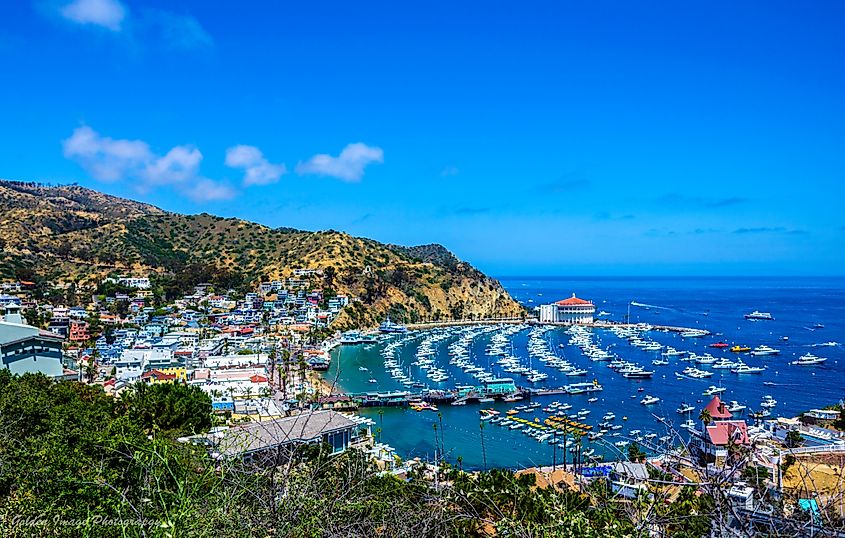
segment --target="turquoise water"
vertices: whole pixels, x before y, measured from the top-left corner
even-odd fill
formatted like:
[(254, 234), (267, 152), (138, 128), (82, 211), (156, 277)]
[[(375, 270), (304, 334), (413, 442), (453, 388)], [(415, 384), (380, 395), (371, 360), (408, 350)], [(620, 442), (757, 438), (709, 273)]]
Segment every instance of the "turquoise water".
[[(735, 359), (734, 353), (707, 348), (707, 344), (720, 340), (754, 346), (766, 344), (781, 350), (781, 355), (765, 358), (742, 355), (746, 364), (767, 366), (761, 375), (738, 375), (719, 369), (711, 379), (677, 379), (674, 373), (692, 364), (670, 359), (669, 366), (650, 365), (660, 353), (642, 351), (606, 330), (594, 329), (593, 340), (622, 358), (656, 371), (650, 380), (628, 380), (606, 368), (606, 363), (589, 361), (578, 348), (569, 344), (569, 336), (559, 327), (543, 335), (554, 353), (589, 371), (586, 378), (569, 377), (528, 357), (528, 327), (511, 338), (514, 353), (525, 364), (550, 375), (548, 380), (530, 386), (551, 387), (597, 379), (605, 390), (593, 394), (546, 396), (535, 399), (544, 406), (553, 401), (572, 404), (571, 413), (585, 408), (591, 412), (583, 421), (595, 427), (605, 413), (615, 412), (620, 436), (583, 444), (612, 459), (620, 452), (612, 443), (633, 439), (632, 430), (655, 434), (656, 438), (669, 434), (666, 423), (676, 429), (687, 417), (674, 412), (683, 400), (700, 409), (710, 399), (701, 393), (711, 384), (727, 387), (723, 400), (737, 400), (756, 410), (764, 395), (771, 395), (779, 402), (772, 415), (792, 416), (807, 409), (836, 403), (845, 393), (842, 346), (817, 346), (828, 341), (845, 341), (845, 282), (841, 279), (565, 279), (514, 279), (501, 280), (514, 297), (529, 307), (575, 294), (595, 301), (598, 310), (610, 312), (609, 319), (623, 320), (631, 301), (647, 306), (630, 307), (631, 321), (704, 328), (717, 334), (704, 339), (684, 339), (673, 333), (650, 332), (647, 336), (663, 345)], [(478, 404), (456, 407), (443, 404), (438, 413), (392, 408), (367, 409), (360, 412), (374, 419), (383, 441), (397, 448), (401, 456), (433, 458), (435, 450), (445, 450), (446, 459), (454, 463), (460, 456), (466, 468), (488, 467), (521, 467), (562, 461), (562, 451), (515, 431), (487, 422), (481, 430)], [(385, 342), (369, 346), (346, 346), (335, 350), (327, 376), (348, 392), (406, 390), (387, 373), (381, 353)], [(440, 385), (430, 382), (423, 371), (411, 364), (424, 333), (403, 345), (398, 356), (411, 378), (434, 388), (451, 388), (459, 384), (477, 384), (476, 380), (449, 363), (448, 345), (458, 338), (457, 334), (435, 344), (435, 363), (452, 376)], [(521, 387), (531, 385), (519, 374), (505, 374), (485, 352), (492, 332), (476, 337), (471, 346), (472, 361), (485, 369), (514, 378)], [(829, 359), (825, 364), (813, 367), (794, 367), (787, 363), (809, 351)], [(746, 322), (741, 316), (754, 310), (773, 312), (775, 322)], [(639, 402), (646, 393), (662, 398), (658, 405), (644, 406)], [(508, 403), (485, 404), (503, 411), (526, 402)], [(545, 418), (547, 414), (538, 409), (524, 418)], [(587, 400), (593, 395), (599, 400), (591, 405)]]

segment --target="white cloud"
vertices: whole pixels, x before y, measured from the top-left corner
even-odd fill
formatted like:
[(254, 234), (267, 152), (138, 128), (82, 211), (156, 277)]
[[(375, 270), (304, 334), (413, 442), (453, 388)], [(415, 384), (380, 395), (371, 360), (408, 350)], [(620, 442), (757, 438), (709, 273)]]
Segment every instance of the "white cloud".
[(347, 145), (337, 158), (327, 154), (319, 154), (314, 156), (306, 162), (300, 162), (295, 169), (299, 175), (312, 174), (328, 176), (347, 181), (359, 181), (364, 173), (364, 169), (369, 163), (383, 163), (383, 150), (378, 147), (372, 147), (362, 143), (355, 143)]
[(203, 156), (197, 148), (187, 145), (175, 146), (162, 156), (154, 153), (146, 142), (139, 140), (113, 139), (101, 135), (89, 127), (83, 126), (74, 130), (73, 135), (62, 142), (64, 155), (80, 164), (94, 179), (111, 182), (123, 181), (131, 182), (136, 189), (143, 192), (162, 186), (170, 186), (196, 201), (228, 199), (238, 194), (231, 187), (200, 175), (199, 169)]
[(243, 182), (245, 186), (254, 185), (265, 185), (277, 182), (287, 171), (285, 164), (273, 164), (269, 163), (260, 150), (255, 146), (243, 145), (237, 145), (227, 149), (226, 153), (225, 164), (230, 167), (244, 169), (245, 173)]
[(81, 24), (91, 24), (103, 27), (115, 32), (120, 32), (122, 23), (127, 15), (127, 9), (117, 0), (74, 0), (59, 9), (59, 13), (65, 18), (74, 22)]

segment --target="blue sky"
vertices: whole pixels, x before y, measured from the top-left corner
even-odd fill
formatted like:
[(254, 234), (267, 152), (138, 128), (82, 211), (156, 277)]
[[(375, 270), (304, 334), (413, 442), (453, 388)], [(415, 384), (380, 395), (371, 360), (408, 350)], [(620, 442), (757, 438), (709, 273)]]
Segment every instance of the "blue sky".
[(217, 2), (109, 0), (39, 0), (8, 3), (0, 20), (0, 178), (77, 183), (184, 213), (207, 212), (302, 229), (336, 229), (402, 245), (439, 242), (491, 274), (678, 274), (844, 274), (845, 260), (845, 38), (845, 5), (841, 2), (395, 2)]

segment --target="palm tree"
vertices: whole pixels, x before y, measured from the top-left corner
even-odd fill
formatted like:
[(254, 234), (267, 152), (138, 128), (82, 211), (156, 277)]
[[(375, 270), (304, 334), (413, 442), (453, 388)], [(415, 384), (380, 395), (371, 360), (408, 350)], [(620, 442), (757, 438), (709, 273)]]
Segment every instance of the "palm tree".
[(700, 414), (699, 416), (699, 420), (704, 424), (705, 428), (711, 423), (712, 423), (713, 419), (711, 414), (708, 409), (703, 409)]

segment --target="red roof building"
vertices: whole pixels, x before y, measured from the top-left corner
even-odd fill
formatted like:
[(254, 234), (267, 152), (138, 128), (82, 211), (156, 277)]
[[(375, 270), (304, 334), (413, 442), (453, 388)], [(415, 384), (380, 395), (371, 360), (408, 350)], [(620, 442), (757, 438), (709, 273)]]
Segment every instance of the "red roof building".
[(574, 306), (578, 305), (594, 307), (593, 302), (578, 298), (573, 293), (572, 297), (562, 300), (556, 302), (557, 305), (562, 306)]
[(148, 383), (153, 383), (172, 382), (176, 380), (177, 376), (173, 374), (164, 373), (158, 370), (152, 370), (145, 372), (141, 375), (141, 381)]
[(695, 440), (691, 441), (691, 446), (697, 446), (704, 461), (712, 462), (727, 461), (731, 455), (728, 449), (730, 445), (739, 446), (749, 446), (751, 442), (748, 433), (747, 425), (744, 420), (732, 420), (733, 416), (718, 396), (714, 396), (704, 409), (709, 415), (711, 420), (708, 424), (703, 424), (701, 430), (693, 431)]
[(590, 301), (579, 298), (573, 293), (572, 297), (549, 304), (541, 305), (539, 309), (539, 322), (544, 323), (581, 324), (588, 324), (594, 322), (595, 305)]
[(721, 400), (717, 394), (712, 399), (705, 408), (705, 409), (713, 420), (732, 419), (732, 414), (728, 411), (727, 407)]
[(744, 446), (750, 445), (750, 441), (747, 430), (747, 424), (743, 421), (740, 420), (736, 421), (719, 421), (709, 425), (706, 427), (707, 441), (717, 447), (725, 447), (731, 443)]

